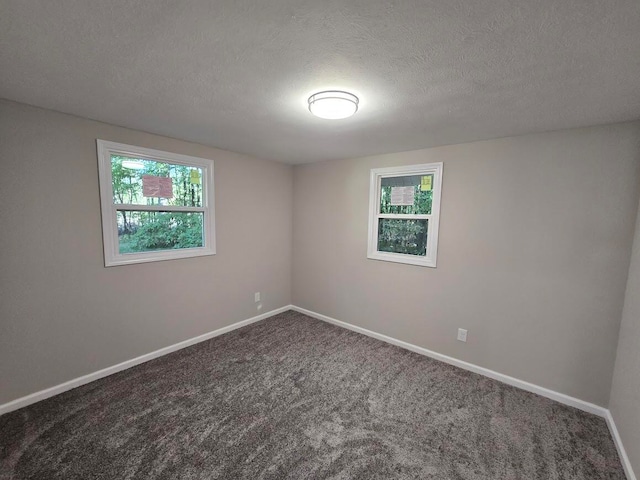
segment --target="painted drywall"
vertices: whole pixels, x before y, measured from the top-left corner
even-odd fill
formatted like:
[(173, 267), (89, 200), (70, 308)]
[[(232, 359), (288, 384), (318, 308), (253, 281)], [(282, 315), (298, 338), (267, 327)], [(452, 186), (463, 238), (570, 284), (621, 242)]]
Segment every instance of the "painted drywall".
[[(256, 315), (253, 292), (262, 291), (264, 312), (290, 304), (292, 166), (241, 155), (5, 101), (0, 101), (0, 149), (1, 153), (0, 212), (0, 404)], [(215, 163), (217, 254), (213, 256), (104, 268), (96, 150), (96, 138), (213, 159)]]
[[(294, 166), (293, 300), (295, 305), (599, 405), (608, 403), (640, 187), (640, 122), (522, 136), (380, 156)], [(437, 269), (366, 259), (370, 168), (444, 161), (441, 219)], [(457, 327), (468, 328), (468, 343), (456, 342)]]
[(639, 207), (631, 261), (620, 330), (619, 340), (609, 407), (635, 473), (640, 475), (640, 205)]

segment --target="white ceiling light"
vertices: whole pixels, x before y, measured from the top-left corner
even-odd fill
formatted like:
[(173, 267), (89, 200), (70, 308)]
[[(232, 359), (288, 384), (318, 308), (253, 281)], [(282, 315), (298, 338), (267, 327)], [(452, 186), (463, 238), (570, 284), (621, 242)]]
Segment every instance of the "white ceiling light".
[(310, 96), (308, 100), (309, 109), (312, 114), (318, 117), (326, 119), (341, 119), (349, 117), (357, 112), (359, 100), (355, 95), (342, 91), (323, 91)]

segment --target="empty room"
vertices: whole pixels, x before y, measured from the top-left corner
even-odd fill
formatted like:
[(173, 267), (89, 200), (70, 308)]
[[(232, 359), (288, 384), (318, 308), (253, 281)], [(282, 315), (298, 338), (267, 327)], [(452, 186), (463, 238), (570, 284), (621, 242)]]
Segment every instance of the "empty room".
[(247, 0), (0, 0), (0, 480), (220, 479), (577, 480), (636, 480), (640, 474), (640, 2), (636, 0), (553, 1)]

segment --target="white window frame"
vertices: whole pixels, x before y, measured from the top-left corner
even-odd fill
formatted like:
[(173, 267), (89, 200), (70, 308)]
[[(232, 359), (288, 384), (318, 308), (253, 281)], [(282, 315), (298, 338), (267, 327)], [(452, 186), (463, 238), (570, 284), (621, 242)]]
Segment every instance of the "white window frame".
[[(372, 169), (370, 175), (370, 197), (368, 243), (367, 257), (371, 259), (436, 268), (441, 197), (443, 162), (433, 163), (384, 168)], [(415, 176), (433, 175), (433, 184), (432, 209), (431, 214), (379, 214), (380, 206), (381, 182), (383, 178), (405, 176)], [(378, 237), (379, 221), (384, 218), (403, 219), (429, 219), (428, 225), (426, 255), (422, 256), (378, 251)]]
[[(195, 257), (215, 254), (214, 175), (214, 160), (189, 156), (97, 139), (97, 152), (99, 168), (99, 178), (105, 267)], [(195, 167), (202, 169), (202, 207), (124, 204), (114, 204), (113, 197), (111, 155), (113, 154)], [(203, 247), (120, 254), (119, 250), (117, 210), (138, 211), (186, 212), (203, 212)]]

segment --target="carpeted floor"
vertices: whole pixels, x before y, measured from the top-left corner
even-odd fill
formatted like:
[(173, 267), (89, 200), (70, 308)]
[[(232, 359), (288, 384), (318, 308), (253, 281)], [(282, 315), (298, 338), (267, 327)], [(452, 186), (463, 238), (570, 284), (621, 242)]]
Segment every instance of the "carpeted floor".
[(0, 417), (0, 479), (371, 479), (545, 479), (625, 479), (605, 420), (492, 380), (290, 311), (125, 371)]

